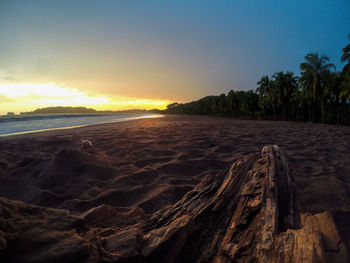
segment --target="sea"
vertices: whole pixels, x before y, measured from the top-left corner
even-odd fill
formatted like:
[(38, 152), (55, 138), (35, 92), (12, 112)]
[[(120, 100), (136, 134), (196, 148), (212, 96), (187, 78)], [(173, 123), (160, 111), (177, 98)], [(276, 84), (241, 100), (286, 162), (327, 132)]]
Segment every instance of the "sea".
[(120, 114), (53, 114), (37, 115), (39, 114), (31, 115), (0, 115), (0, 136), (5, 136), (38, 132), (60, 129), (66, 129), (90, 125), (125, 121), (146, 118), (157, 118), (163, 116), (159, 114), (135, 114), (124, 113)]

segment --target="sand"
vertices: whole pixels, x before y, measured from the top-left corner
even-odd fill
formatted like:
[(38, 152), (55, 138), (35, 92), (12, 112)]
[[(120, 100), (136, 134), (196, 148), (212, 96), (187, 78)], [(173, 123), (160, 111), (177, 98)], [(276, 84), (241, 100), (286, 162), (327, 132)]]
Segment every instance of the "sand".
[[(149, 214), (174, 203), (206, 176), (214, 176), (226, 169), (235, 161), (252, 152), (259, 152), (264, 145), (276, 143), (286, 155), (297, 185), (302, 212), (311, 214), (327, 211), (332, 213), (345, 241), (350, 244), (350, 224), (348, 220), (350, 213), (350, 128), (330, 125), (284, 122), (239, 120), (215, 117), (170, 115), (157, 119), (146, 119), (84, 127), (67, 130), (61, 130), (0, 138), (0, 196), (43, 206), (65, 209), (78, 215), (98, 205), (105, 204), (123, 209), (127, 218), (128, 212), (136, 218)], [(81, 139), (89, 139), (93, 144), (93, 148), (81, 150)]]

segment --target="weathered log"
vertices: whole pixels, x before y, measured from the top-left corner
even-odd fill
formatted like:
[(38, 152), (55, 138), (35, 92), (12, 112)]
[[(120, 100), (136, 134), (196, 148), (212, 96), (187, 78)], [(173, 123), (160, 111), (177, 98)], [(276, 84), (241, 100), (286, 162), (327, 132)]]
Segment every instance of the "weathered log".
[[(64, 211), (28, 205), (18, 202), (0, 199), (0, 260), (31, 262), (44, 260), (67, 262), (72, 259), (83, 262), (272, 262), (347, 262), (347, 251), (339, 235), (331, 214), (327, 212), (315, 215), (301, 214), (297, 198), (296, 187), (285, 157), (280, 151), (278, 146), (264, 146), (262, 152), (249, 155), (246, 159), (237, 161), (226, 171), (218, 175), (206, 178), (174, 205), (166, 208), (143, 220), (142, 211), (101, 206), (90, 210), (81, 215), (80, 219)], [(128, 220), (128, 215), (138, 216), (138, 220)], [(117, 217), (121, 213), (121, 219), (111, 220), (110, 216)], [(23, 251), (19, 256), (15, 251)], [(48, 235), (49, 244), (45, 244)], [(30, 250), (22, 249), (29, 246)]]

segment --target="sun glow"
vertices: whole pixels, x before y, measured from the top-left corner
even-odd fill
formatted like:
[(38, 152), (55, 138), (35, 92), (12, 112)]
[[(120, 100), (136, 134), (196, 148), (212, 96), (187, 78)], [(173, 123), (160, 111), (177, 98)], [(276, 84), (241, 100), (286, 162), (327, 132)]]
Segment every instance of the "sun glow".
[(142, 99), (138, 98), (116, 97), (111, 97), (98, 94), (92, 94), (65, 86), (60, 86), (52, 83), (44, 84), (10, 83), (12, 84), (0, 84), (0, 114), (6, 114), (6, 112), (13, 112), (30, 111), (39, 108), (51, 106), (79, 106), (90, 107), (99, 110), (114, 110), (139, 109), (151, 109), (155, 108), (163, 110), (170, 101), (164, 100)]

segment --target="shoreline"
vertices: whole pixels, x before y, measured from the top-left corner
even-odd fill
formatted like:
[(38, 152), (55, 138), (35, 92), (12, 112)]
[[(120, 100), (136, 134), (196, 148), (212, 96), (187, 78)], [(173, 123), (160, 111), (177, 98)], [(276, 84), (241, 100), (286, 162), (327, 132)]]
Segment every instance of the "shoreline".
[(226, 119), (229, 121), (256, 122), (259, 123), (259, 122), (263, 123), (264, 122), (268, 123), (285, 124), (305, 125), (310, 126), (329, 126), (330, 128), (335, 127), (333, 128), (342, 127), (350, 127), (349, 125), (335, 124), (330, 123), (310, 122), (295, 121), (283, 120), (261, 119), (248, 119), (236, 118), (224, 116), (201, 115), (183, 114), (154, 114), (145, 116), (125, 118), (114, 121), (96, 123), (79, 125), (63, 127), (51, 128), (46, 129), (34, 130), (4, 134), (0, 134), (0, 139), (16, 137), (26, 135), (32, 135), (34, 136), (38, 134), (45, 134), (63, 130), (69, 130), (79, 128), (92, 127), (96, 125), (109, 125), (109, 124), (126, 122), (143, 119), (162, 118), (169, 116), (187, 117), (200, 118)]
[(67, 130), (77, 128), (86, 127), (96, 125), (101, 125), (106, 124), (123, 122), (141, 119), (150, 118), (159, 118), (164, 117), (164, 115), (158, 114), (151, 114), (153, 115), (148, 115), (136, 117), (130, 117), (126, 118), (118, 119), (114, 121), (103, 122), (88, 124), (79, 125), (62, 127), (51, 128), (35, 130), (31, 130), (27, 131), (10, 133), (2, 134), (0, 134), (0, 138), (3, 137), (9, 137), (21, 135), (32, 134), (41, 133), (59, 130)]

